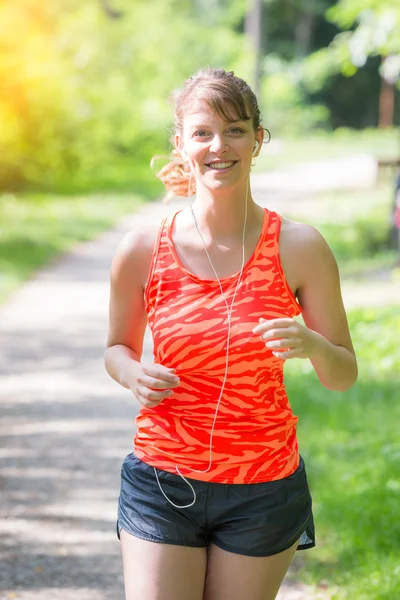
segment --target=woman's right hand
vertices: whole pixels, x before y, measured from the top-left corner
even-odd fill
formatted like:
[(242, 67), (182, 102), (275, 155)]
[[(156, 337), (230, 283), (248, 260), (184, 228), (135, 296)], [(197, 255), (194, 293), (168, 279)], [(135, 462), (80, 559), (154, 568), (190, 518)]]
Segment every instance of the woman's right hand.
[(125, 384), (133, 393), (139, 402), (146, 408), (152, 408), (160, 404), (163, 399), (173, 394), (172, 390), (180, 385), (180, 380), (176, 373), (175, 369), (168, 368), (160, 364), (148, 364), (138, 363), (137, 369), (132, 369), (131, 373), (125, 373), (123, 379)]

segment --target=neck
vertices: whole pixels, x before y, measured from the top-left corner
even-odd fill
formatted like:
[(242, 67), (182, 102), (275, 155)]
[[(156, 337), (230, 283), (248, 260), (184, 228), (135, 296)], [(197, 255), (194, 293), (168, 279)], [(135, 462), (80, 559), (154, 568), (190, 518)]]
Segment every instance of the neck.
[(197, 191), (196, 199), (193, 203), (193, 209), (199, 229), (204, 232), (209, 232), (213, 238), (221, 238), (242, 235), (247, 198), (247, 223), (250, 229), (259, 219), (261, 208), (257, 205), (253, 201), (247, 180), (243, 185), (234, 189), (219, 191), (212, 191), (200, 186)]

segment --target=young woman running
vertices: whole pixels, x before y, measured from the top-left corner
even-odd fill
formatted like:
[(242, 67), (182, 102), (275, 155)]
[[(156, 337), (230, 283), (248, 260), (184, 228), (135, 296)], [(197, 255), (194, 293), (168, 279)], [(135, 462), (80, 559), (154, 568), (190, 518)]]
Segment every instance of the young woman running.
[[(188, 207), (160, 223), (128, 233), (117, 251), (111, 270), (110, 330), (105, 358), (108, 374), (133, 393), (140, 405), (133, 451), (123, 462), (118, 516), (127, 600), (274, 600), (295, 551), (315, 546), (311, 500), (304, 463), (299, 454), (296, 432), (297, 417), (293, 415), (282, 378), (285, 359), (310, 359), (322, 386), (344, 392), (357, 379), (357, 366), (342, 300), (337, 265), (325, 239), (311, 226), (289, 221), (253, 202), (249, 179), (251, 165), (265, 140), (257, 100), (250, 87), (233, 73), (218, 69), (205, 69), (192, 76), (174, 96), (176, 107), (175, 117), (174, 158), (159, 174), (170, 193), (189, 194)], [(152, 331), (154, 346), (154, 363), (140, 362), (146, 322)], [(301, 312), (305, 326), (295, 319)]]

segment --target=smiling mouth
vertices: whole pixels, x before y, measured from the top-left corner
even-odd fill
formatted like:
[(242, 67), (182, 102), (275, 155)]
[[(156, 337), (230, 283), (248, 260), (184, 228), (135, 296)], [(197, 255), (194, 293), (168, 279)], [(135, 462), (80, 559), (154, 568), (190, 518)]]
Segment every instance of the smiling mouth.
[(222, 171), (230, 169), (237, 161), (223, 161), (225, 162), (218, 161), (220, 162), (215, 162), (207, 164), (208, 167), (214, 170)]

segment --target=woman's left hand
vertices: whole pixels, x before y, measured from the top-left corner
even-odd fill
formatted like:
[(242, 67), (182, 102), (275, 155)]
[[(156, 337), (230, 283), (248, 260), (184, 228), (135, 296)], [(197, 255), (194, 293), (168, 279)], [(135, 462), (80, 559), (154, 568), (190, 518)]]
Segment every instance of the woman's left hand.
[(303, 325), (292, 318), (281, 318), (268, 320), (260, 318), (260, 323), (253, 330), (253, 334), (258, 334), (265, 343), (266, 347), (271, 350), (273, 355), (281, 359), (300, 358), (311, 358), (317, 349), (319, 334)]

